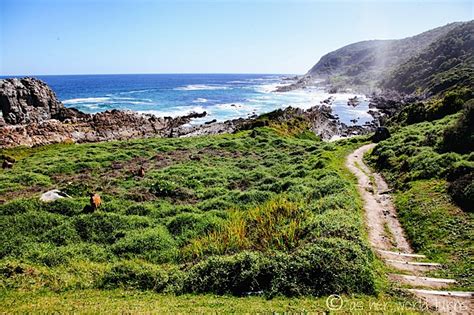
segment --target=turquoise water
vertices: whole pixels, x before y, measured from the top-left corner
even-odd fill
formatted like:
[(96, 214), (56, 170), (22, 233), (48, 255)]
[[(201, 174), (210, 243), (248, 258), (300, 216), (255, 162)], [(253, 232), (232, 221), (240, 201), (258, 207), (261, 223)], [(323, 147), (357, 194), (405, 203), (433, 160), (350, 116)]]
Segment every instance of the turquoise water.
[(133, 75), (84, 75), (62, 76), (40, 76), (38, 77), (50, 85), (64, 104), (69, 107), (74, 107), (85, 112), (92, 113), (113, 109), (123, 109), (155, 114), (159, 116), (172, 116), (183, 115), (193, 111), (198, 112), (206, 111), (208, 116), (193, 121), (193, 123), (201, 123), (214, 119), (221, 121), (264, 113), (289, 106), (307, 108), (318, 104), (330, 96), (334, 97), (333, 109), (343, 122), (351, 124), (350, 119), (358, 119), (357, 125), (371, 120), (371, 116), (367, 114), (368, 102), (364, 99), (358, 107), (354, 108), (347, 105), (347, 99), (356, 94), (326, 94), (322, 89), (314, 88), (283, 93), (277, 93), (273, 92), (277, 86), (287, 82), (282, 80), (286, 75), (250, 74), (149, 74), (143, 75), (135, 74)]

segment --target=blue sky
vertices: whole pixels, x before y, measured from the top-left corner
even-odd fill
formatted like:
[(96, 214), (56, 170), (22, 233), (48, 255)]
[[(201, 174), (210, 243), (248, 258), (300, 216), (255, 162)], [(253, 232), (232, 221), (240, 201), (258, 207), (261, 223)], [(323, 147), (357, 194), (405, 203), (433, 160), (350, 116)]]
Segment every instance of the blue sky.
[(473, 1), (446, 0), (442, 1), (310, 1), (296, 0), (250, 1), (210, 0), (206, 1), (84, 0), (0, 0), (0, 75), (130, 73), (304, 73), (324, 54), (347, 44), (362, 40), (397, 38), (407, 37), (455, 21), (473, 20)]

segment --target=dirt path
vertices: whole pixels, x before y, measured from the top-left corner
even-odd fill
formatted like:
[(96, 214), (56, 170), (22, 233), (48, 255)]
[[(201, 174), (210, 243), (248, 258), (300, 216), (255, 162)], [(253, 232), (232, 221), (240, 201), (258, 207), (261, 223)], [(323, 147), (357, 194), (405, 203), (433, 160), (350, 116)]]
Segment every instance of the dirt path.
[(388, 275), (389, 279), (415, 295), (429, 308), (443, 314), (473, 314), (472, 307), (472, 300), (474, 296), (473, 292), (442, 291), (434, 290), (448, 288), (456, 282), (452, 279), (429, 278), (423, 275), (428, 272), (442, 267), (439, 263), (427, 262), (425, 256), (414, 253), (398, 220), (396, 210), (391, 199), (389, 187), (381, 175), (370, 170), (363, 161), (364, 154), (373, 148), (377, 144), (369, 144), (361, 147), (349, 155), (346, 160), (346, 166), (358, 179), (358, 190), (364, 202), (365, 218), (370, 243), (376, 253), (395, 272)]

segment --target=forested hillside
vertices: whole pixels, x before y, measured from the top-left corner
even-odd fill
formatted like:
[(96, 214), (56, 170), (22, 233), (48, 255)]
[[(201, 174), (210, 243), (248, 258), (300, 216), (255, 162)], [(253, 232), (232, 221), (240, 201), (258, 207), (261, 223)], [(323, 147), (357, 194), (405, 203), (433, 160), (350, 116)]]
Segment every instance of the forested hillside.
[(456, 87), (472, 85), (473, 68), (473, 42), (472, 37), (474, 21), (453, 23), (425, 32), (415, 36), (397, 40), (377, 40), (365, 41), (351, 44), (329, 53), (321, 58), (318, 63), (311, 68), (306, 75), (314, 79), (323, 79), (333, 89), (353, 88), (365, 92), (370, 92), (384, 90), (394, 90), (401, 93), (434, 94)]
[(461, 87), (473, 88), (474, 84), (474, 21), (463, 23), (458, 25), (442, 37), (432, 43), (419, 54), (412, 57), (408, 60), (397, 66), (389, 76), (381, 82), (383, 88), (390, 89), (409, 94), (413, 93), (434, 95), (449, 90)]

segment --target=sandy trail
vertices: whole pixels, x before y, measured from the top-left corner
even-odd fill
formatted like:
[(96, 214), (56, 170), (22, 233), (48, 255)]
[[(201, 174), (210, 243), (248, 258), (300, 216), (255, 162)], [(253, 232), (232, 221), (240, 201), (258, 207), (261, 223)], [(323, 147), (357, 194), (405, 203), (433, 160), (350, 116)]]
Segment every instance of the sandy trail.
[(358, 179), (358, 190), (364, 201), (364, 206), (370, 241), (373, 247), (384, 250), (393, 250), (406, 253), (414, 253), (406, 238), (403, 230), (398, 220), (395, 208), (390, 197), (387, 193), (389, 190), (387, 184), (380, 175), (371, 171), (365, 164), (363, 160), (364, 154), (375, 146), (375, 144), (371, 144), (360, 147), (347, 157), (346, 165), (349, 169)]
[(359, 148), (346, 157), (346, 167), (356, 176), (358, 183), (358, 190), (364, 202), (365, 218), (370, 244), (379, 257), (390, 267), (398, 273), (388, 274), (389, 279), (400, 286), (412, 288), (407, 290), (415, 295), (427, 309), (436, 311), (443, 314), (474, 314), (472, 308), (473, 292), (441, 291), (436, 289), (448, 288), (456, 282), (451, 279), (430, 278), (423, 275), (428, 272), (443, 267), (439, 264), (426, 261), (426, 256), (414, 253), (397, 218), (397, 213), (389, 193), (390, 189), (381, 175), (370, 170), (363, 161), (364, 154), (373, 148), (377, 144), (368, 144)]

